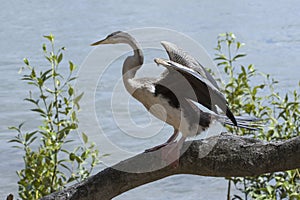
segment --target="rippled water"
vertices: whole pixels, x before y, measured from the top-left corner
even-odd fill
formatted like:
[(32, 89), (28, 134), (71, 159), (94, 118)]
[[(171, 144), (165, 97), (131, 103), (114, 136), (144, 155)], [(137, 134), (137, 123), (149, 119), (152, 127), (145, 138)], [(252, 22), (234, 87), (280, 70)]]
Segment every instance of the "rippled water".
[[(82, 63), (91, 50), (90, 43), (116, 30), (126, 30), (134, 28), (153, 27), (160, 27), (172, 29), (187, 35), (202, 44), (209, 54), (213, 57), (216, 38), (219, 33), (227, 31), (234, 32), (240, 40), (246, 43), (245, 52), (250, 55), (245, 59), (244, 63), (254, 63), (259, 70), (272, 75), (280, 81), (279, 90), (285, 91), (295, 88), (298, 83), (300, 74), (298, 65), (300, 61), (300, 26), (299, 1), (260, 1), (256, 0), (248, 1), (197, 1), (135, 1), (84, 1), (52, 1), (38, 2), (18, 0), (14, 1), (1, 1), (0, 22), (1, 26), (0, 37), (0, 51), (1, 55), (0, 64), (1, 73), (0, 80), (0, 190), (0, 198), (4, 199), (8, 193), (17, 193), (17, 179), (15, 171), (23, 166), (21, 154), (10, 146), (6, 141), (15, 134), (7, 130), (7, 126), (16, 125), (26, 119), (26, 127), (33, 127), (35, 122), (35, 116), (28, 114), (29, 105), (21, 100), (27, 96), (27, 86), (20, 81), (20, 76), (17, 72), (22, 63), (23, 57), (28, 57), (32, 63), (39, 65), (44, 63), (41, 53), (42, 35), (53, 33), (56, 37), (58, 46), (65, 45), (68, 50), (65, 57), (72, 60), (79, 65)], [(226, 181), (222, 178), (217, 178), (181, 175), (167, 178), (163, 180), (140, 187), (124, 194), (115, 199), (225, 199), (226, 189)], [(138, 152), (142, 149), (138, 145), (146, 145), (140, 140), (117, 135), (121, 132), (113, 128), (114, 122), (107, 118), (100, 117), (105, 125), (107, 135), (119, 141), (121, 146), (132, 152)], [(135, 113), (141, 113), (143, 117), (135, 118), (146, 124), (149, 119), (147, 114), (136, 106), (134, 101), (129, 104), (136, 109)], [(101, 89), (98, 88), (99, 95), (96, 100), (110, 97), (110, 93), (101, 93)], [(120, 76), (121, 66), (110, 73)], [(103, 107), (98, 105), (96, 109), (103, 112)], [(164, 127), (166, 132), (171, 131), (170, 127)], [(148, 38), (154, 42), (157, 38)], [(123, 140), (118, 140), (120, 136)]]

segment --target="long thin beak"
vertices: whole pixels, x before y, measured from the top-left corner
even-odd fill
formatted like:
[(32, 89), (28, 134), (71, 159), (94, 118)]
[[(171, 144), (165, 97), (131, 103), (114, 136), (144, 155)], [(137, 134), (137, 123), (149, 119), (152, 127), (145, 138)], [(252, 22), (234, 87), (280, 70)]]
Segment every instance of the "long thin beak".
[(170, 66), (170, 65), (167, 61), (167, 60), (160, 58), (156, 58), (155, 57), (154, 62), (158, 65)]
[(106, 38), (104, 39), (91, 44), (91, 46), (94, 46), (102, 44), (108, 44), (108, 42)]

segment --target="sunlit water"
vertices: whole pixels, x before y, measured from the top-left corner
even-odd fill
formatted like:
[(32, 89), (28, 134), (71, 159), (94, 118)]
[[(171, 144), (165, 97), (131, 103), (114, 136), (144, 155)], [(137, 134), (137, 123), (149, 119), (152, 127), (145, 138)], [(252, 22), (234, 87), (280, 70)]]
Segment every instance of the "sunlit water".
[[(217, 35), (222, 32), (229, 31), (234, 32), (240, 40), (246, 43), (245, 52), (249, 55), (242, 63), (247, 64), (253, 63), (258, 70), (272, 75), (281, 82), (277, 89), (283, 92), (297, 88), (300, 74), (298, 66), (300, 62), (300, 26), (299, 1), (258, 1), (253, 1), (197, 1), (148, 1), (90, 1), (86, 2), (80, 1), (53, 1), (43, 2), (1, 1), (0, 22), (1, 26), (0, 37), (0, 51), (1, 55), (0, 64), (1, 69), (0, 100), (1, 104), (0, 109), (0, 198), (4, 199), (9, 193), (17, 194), (17, 177), (15, 171), (22, 167), (22, 154), (6, 142), (16, 133), (8, 131), (7, 127), (26, 121), (25, 128), (32, 128), (36, 123), (36, 117), (28, 112), (29, 105), (22, 100), (27, 96), (28, 86), (20, 81), (20, 76), (17, 72), (22, 64), (23, 57), (28, 57), (36, 66), (45, 64), (41, 55), (42, 35), (52, 33), (56, 36), (58, 46), (64, 45), (68, 49), (65, 57), (80, 65), (92, 49), (89, 44), (116, 30), (126, 30), (134, 28), (153, 27), (160, 27), (172, 29), (187, 35), (200, 43), (208, 52), (210, 56), (214, 57), (214, 49)], [(167, 178), (163, 180), (146, 185), (126, 193), (115, 199), (225, 199), (227, 182), (222, 178), (217, 178), (181, 175)], [(153, 144), (146, 144), (143, 140), (121, 134), (113, 121), (105, 117), (105, 107), (109, 106), (111, 94), (108, 90), (102, 89), (100, 83), (96, 91), (96, 115), (105, 130), (107, 137), (116, 142), (120, 146), (133, 154), (141, 151), (145, 147)], [(129, 105), (133, 110), (131, 115), (140, 115), (134, 118), (136, 123), (147, 125), (152, 118), (132, 99)], [(164, 142), (172, 130), (169, 126), (163, 126), (163, 132), (156, 137), (155, 143)], [(115, 78), (121, 75), (121, 65), (110, 71)], [(118, 78), (107, 83), (105, 87), (109, 88)], [(148, 39), (156, 42), (156, 37)], [(156, 122), (157, 126), (161, 126), (161, 122)], [(108, 104), (104, 103), (106, 97)], [(99, 105), (97, 101), (104, 104)]]

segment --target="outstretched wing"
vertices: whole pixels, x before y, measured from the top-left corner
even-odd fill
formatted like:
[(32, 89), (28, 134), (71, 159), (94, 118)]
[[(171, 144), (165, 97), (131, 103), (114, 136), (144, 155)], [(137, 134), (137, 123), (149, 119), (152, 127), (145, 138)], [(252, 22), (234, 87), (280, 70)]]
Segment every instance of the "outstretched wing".
[(154, 61), (158, 64), (162, 65), (167, 68), (168, 71), (164, 73), (163, 77), (156, 83), (170, 89), (178, 98), (183, 98), (190, 99), (201, 104), (202, 105), (211, 110), (214, 111), (214, 105), (217, 105), (236, 126), (237, 123), (234, 116), (228, 107), (227, 102), (225, 98), (221, 92), (207, 79), (203, 77), (197, 72), (192, 69), (187, 67), (183, 65), (170, 60), (160, 59), (162, 58), (156, 58)]
[(217, 83), (210, 73), (192, 56), (182, 49), (180, 48), (176, 45), (170, 42), (165, 41), (161, 41), (162, 46), (164, 47), (171, 61), (173, 61), (189, 68), (200, 74), (203, 78), (207, 79), (213, 86), (219, 90), (219, 87)]

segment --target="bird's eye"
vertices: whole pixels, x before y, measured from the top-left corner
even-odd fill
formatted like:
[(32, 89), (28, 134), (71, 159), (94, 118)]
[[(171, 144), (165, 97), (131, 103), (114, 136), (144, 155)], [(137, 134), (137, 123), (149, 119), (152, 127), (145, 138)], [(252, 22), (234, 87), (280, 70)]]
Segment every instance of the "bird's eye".
[(120, 33), (121, 33), (121, 31), (118, 31), (114, 32), (107, 36), (107, 38), (114, 36)]

